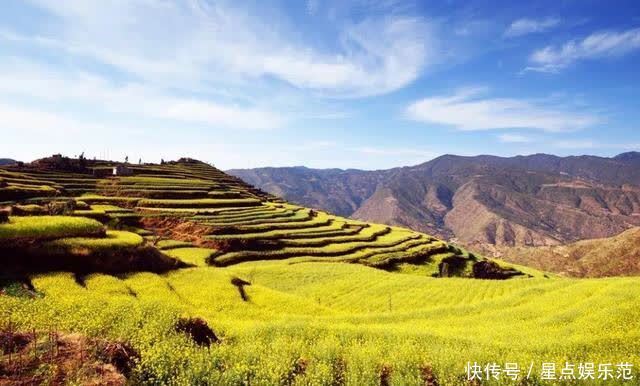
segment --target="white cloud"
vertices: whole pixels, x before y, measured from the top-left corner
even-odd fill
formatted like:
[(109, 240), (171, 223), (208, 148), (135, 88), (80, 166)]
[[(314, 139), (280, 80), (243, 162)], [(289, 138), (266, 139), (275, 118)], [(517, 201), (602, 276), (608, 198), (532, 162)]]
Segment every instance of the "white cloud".
[(505, 37), (516, 37), (533, 33), (538, 33), (546, 31), (560, 25), (560, 19), (551, 17), (543, 19), (532, 19), (524, 18), (516, 20), (508, 27), (504, 34)]
[(189, 122), (202, 122), (213, 125), (229, 128), (252, 129), (269, 129), (283, 126), (284, 120), (274, 113), (252, 108), (246, 108), (235, 106), (222, 105), (205, 101), (191, 100), (183, 100), (175, 99), (166, 101), (166, 109), (163, 114), (160, 109), (154, 112), (159, 116)]
[(550, 132), (559, 132), (583, 129), (596, 124), (600, 119), (594, 115), (562, 108), (539, 101), (508, 98), (495, 98), (481, 97), (482, 89), (463, 89), (450, 96), (439, 96), (422, 99), (413, 103), (406, 108), (406, 116), (410, 119), (420, 122), (447, 125), (464, 131), (523, 128), (538, 129)]
[(37, 109), (31, 109), (16, 105), (0, 101), (0, 129), (7, 132), (10, 130), (21, 135), (25, 139), (57, 132), (62, 132), (66, 134), (64, 138), (68, 139), (80, 133), (108, 133), (111, 129), (106, 125), (80, 121), (72, 117), (68, 117), (57, 113), (48, 112)]
[(163, 83), (171, 82), (172, 86), (215, 81), (234, 81), (243, 82), (275, 78), (300, 88), (316, 90), (331, 96), (362, 96), (382, 94), (401, 88), (415, 80), (427, 66), (437, 60), (436, 42), (429, 24), (421, 18), (400, 16), (395, 14), (385, 17), (369, 17), (357, 24), (352, 24), (342, 28), (336, 40), (342, 44), (332, 50), (319, 50), (305, 43), (294, 26), (288, 28), (287, 20), (271, 20), (267, 23), (264, 16), (220, 3), (213, 4), (196, 1), (184, 3), (170, 1), (154, 2), (142, 0), (92, 3), (90, 7), (83, 1), (31, 0), (37, 5), (58, 16), (62, 23), (48, 29), (56, 32), (46, 36), (17, 36), (20, 40), (64, 50), (75, 55), (88, 56), (145, 79)]
[(429, 32), (423, 22), (416, 18), (395, 17), (381, 20), (369, 20), (345, 29), (343, 39), (348, 48), (344, 54), (325, 56), (309, 50), (292, 49), (278, 52), (255, 59), (261, 66), (264, 74), (273, 75), (296, 86), (324, 91), (346, 96), (357, 96), (383, 94), (400, 88), (410, 83), (418, 77), (426, 63), (427, 47), (425, 40)]
[(529, 143), (533, 141), (534, 140), (530, 137), (524, 135), (518, 134), (502, 134), (497, 136), (500, 142), (509, 143)]
[(125, 114), (136, 119), (144, 118), (173, 120), (183, 122), (204, 124), (214, 128), (239, 129), (273, 129), (286, 125), (286, 119), (276, 112), (265, 108), (218, 103), (210, 100), (171, 96), (162, 90), (146, 84), (138, 83), (128, 83), (118, 84), (96, 75), (82, 72), (70, 74), (56, 72), (24, 60), (7, 60), (0, 64), (0, 94), (4, 96), (13, 96), (32, 99), (39, 103), (66, 102), (71, 105), (86, 106), (91, 110), (105, 111), (117, 115)]
[(584, 60), (620, 56), (635, 50), (640, 49), (640, 28), (636, 28), (620, 32), (612, 31), (598, 32), (592, 34), (581, 40), (572, 40), (564, 44), (560, 47), (548, 46), (533, 52), (529, 59), (534, 64), (526, 68), (525, 71), (556, 72), (569, 66), (577, 61)]

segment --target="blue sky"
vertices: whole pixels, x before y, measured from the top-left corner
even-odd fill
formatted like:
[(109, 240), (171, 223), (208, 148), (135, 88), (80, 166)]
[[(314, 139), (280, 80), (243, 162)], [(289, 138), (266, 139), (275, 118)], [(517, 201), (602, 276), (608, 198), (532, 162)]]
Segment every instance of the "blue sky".
[(482, 1), (398, 1), (390, 0), (238, 2), (234, 1), (115, 0), (109, 1), (8, 0), (0, 4), (0, 156), (29, 160), (56, 152), (74, 156), (83, 151), (90, 157), (155, 161), (189, 155), (225, 168), (296, 165), (373, 169), (418, 164), (445, 153), (510, 155), (538, 153), (611, 155), (640, 148), (640, 2), (569, 0), (514, 2)]

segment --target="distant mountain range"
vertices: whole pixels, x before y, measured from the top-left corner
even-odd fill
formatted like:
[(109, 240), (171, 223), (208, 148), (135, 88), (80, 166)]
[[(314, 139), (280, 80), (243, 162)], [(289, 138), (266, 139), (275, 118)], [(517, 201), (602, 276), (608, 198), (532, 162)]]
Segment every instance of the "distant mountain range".
[(0, 158), (0, 166), (3, 165), (8, 165), (18, 162), (12, 159), (4, 158)]
[(487, 246), (534, 246), (563, 244), (585, 239), (609, 237), (640, 224), (640, 152), (628, 152), (611, 158), (592, 156), (561, 157), (543, 154), (511, 157), (481, 156), (469, 157), (445, 155), (420, 165), (375, 171), (328, 169), (311, 169), (303, 167), (236, 169), (228, 172), (264, 190), (294, 202), (362, 220), (404, 226), (485, 250)]

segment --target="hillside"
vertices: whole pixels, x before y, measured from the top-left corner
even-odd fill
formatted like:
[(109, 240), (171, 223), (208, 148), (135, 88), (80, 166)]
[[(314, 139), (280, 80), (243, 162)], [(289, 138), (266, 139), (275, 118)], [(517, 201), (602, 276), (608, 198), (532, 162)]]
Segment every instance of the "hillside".
[[(524, 367), (542, 360), (563, 366), (566, 360), (608, 363), (639, 362), (638, 278), (583, 280), (558, 278), (527, 267), (486, 260), (425, 234), (394, 227), (351, 220), (285, 202), (201, 162), (185, 159), (160, 165), (135, 165), (54, 157), (25, 165), (0, 168), (2, 206), (0, 213), (0, 349), (0, 384), (51, 383), (95, 384), (346, 385), (467, 385), (466, 362), (515, 362)], [(525, 383), (542, 384), (538, 367)]]
[[(95, 219), (105, 224), (115, 224), (115, 231), (132, 229), (143, 236), (153, 236), (169, 240), (166, 254), (186, 264), (207, 264), (223, 266), (255, 260), (271, 259), (346, 261), (389, 270), (400, 269), (405, 264), (430, 265), (431, 275), (442, 275), (442, 267), (449, 267), (447, 275), (461, 274), (481, 276), (484, 260), (428, 235), (400, 228), (349, 220), (323, 212), (286, 203), (208, 165), (197, 161), (187, 160), (159, 165), (127, 165), (54, 157), (22, 166), (10, 166), (0, 170), (0, 202), (5, 201), (14, 217), (10, 222), (27, 227), (41, 216), (58, 214)], [(39, 252), (36, 247), (30, 258), (37, 260)], [(114, 168), (121, 168), (117, 171), (125, 176), (112, 176)], [(127, 234), (117, 234), (125, 239)]]
[[(471, 248), (483, 249), (487, 246), (525, 246), (554, 245), (580, 240), (612, 236), (640, 223), (640, 154), (631, 152), (608, 158), (591, 156), (561, 157), (541, 154), (508, 158), (489, 156), (465, 157), (446, 155), (420, 165), (380, 171), (327, 171), (297, 168), (294, 173), (290, 168), (269, 168), (250, 170), (233, 170), (229, 172), (267, 191), (277, 191), (289, 200), (330, 211), (338, 211), (342, 214), (357, 219), (407, 227), (456, 241)], [(341, 193), (350, 191), (350, 186), (357, 186), (358, 195)], [(357, 202), (361, 202), (350, 214), (348, 209)], [(322, 194), (331, 190), (330, 200)]]
[(13, 164), (17, 162), (16, 161), (12, 159), (4, 158), (0, 158), (0, 166)]
[(382, 183), (390, 172), (373, 172), (351, 169), (347, 170), (337, 169), (312, 169), (304, 167), (278, 168), (234, 169), (227, 172), (242, 179), (246, 182), (287, 200), (310, 207), (319, 208), (341, 216), (348, 216), (354, 213), (375, 191), (378, 184)]
[(640, 276), (640, 228), (632, 228), (618, 235), (608, 238), (581, 241), (561, 246), (498, 248), (495, 253), (506, 261), (529, 266), (546, 271), (554, 272), (569, 276), (580, 277), (629, 276)]

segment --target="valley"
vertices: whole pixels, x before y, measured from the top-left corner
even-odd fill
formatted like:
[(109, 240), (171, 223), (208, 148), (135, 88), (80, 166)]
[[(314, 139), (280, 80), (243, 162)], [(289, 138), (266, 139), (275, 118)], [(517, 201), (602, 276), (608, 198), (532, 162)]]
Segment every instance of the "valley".
[(267, 168), (251, 170), (232, 170), (231, 173), (267, 191), (276, 192), (291, 201), (331, 211), (356, 219), (406, 227), (428, 233), (492, 256), (496, 250), (506, 250), (511, 247), (544, 247), (615, 236), (630, 228), (640, 226), (640, 175), (638, 167), (640, 154), (631, 152), (610, 158), (587, 156), (561, 158), (544, 154), (507, 158), (488, 156), (466, 157), (446, 155), (420, 165), (379, 171), (339, 170), (319, 170), (303, 168)]
[(579, 277), (640, 276), (640, 228), (632, 228), (617, 235), (608, 238), (584, 240), (563, 245), (534, 247), (496, 248), (489, 253), (493, 256), (498, 256), (502, 259), (515, 263), (526, 265), (545, 271), (556, 272), (566, 276)]

